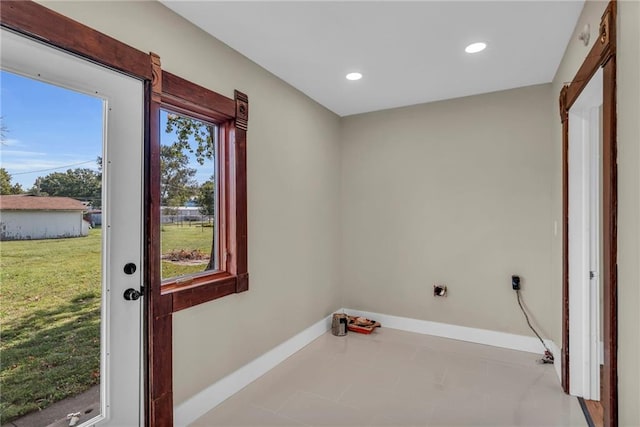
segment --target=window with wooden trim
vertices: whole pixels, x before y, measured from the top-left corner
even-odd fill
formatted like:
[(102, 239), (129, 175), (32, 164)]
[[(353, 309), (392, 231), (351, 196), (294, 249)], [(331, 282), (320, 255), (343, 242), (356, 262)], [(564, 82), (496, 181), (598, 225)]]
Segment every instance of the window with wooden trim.
[(154, 77), (150, 115), (151, 137), (149, 164), (151, 180), (151, 221), (156, 225), (152, 227), (149, 255), (156, 279), (161, 282), (160, 293), (171, 300), (172, 312), (248, 289), (246, 203), (246, 135), (248, 112), (248, 98), (237, 90), (233, 100), (159, 69), (159, 64), (154, 70)]
[(168, 282), (187, 280), (191, 275), (219, 270), (220, 262), (219, 244), (220, 214), (218, 201), (220, 177), (215, 175), (220, 171), (218, 126), (165, 109), (160, 109), (160, 198), (161, 210), (160, 214), (161, 274), (162, 280)]

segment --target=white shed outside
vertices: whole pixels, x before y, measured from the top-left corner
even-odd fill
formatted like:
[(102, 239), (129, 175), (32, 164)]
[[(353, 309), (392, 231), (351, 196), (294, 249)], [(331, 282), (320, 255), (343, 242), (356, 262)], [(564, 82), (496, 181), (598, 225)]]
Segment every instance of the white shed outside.
[(88, 209), (80, 201), (66, 197), (48, 197), (28, 195), (1, 195), (0, 200), (0, 241), (17, 240), (49, 239), (77, 237), (88, 236), (89, 223), (83, 219), (83, 212)]

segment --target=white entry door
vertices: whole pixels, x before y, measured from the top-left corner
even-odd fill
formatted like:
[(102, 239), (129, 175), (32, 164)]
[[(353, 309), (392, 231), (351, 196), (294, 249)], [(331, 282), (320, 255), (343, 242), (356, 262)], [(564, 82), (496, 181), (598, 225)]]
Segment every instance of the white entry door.
[[(100, 272), (95, 280), (100, 293), (100, 349), (100, 353), (99, 410), (82, 418), (77, 425), (121, 426), (135, 426), (143, 423), (142, 386), (142, 324), (143, 304), (136, 292), (141, 290), (144, 267), (142, 254), (144, 106), (144, 89), (143, 82), (3, 29), (1, 35), (1, 68), (6, 71), (94, 97), (102, 108), (102, 161), (101, 230), (97, 238), (102, 258)], [(129, 288), (129, 298), (125, 300), (125, 293)], [(54, 270), (64, 266), (51, 266)]]

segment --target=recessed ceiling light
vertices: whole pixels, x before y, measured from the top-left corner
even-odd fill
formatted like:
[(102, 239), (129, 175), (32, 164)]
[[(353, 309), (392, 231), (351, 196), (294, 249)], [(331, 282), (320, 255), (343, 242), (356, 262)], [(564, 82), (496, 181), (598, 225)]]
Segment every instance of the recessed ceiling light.
[(346, 77), (348, 80), (356, 81), (354, 80), (359, 80), (362, 78), (362, 74), (357, 72), (354, 72), (347, 74)]
[(469, 45), (465, 48), (465, 52), (470, 53), (477, 53), (485, 49), (486, 48), (486, 44), (482, 42), (476, 42), (478, 43), (473, 43)]

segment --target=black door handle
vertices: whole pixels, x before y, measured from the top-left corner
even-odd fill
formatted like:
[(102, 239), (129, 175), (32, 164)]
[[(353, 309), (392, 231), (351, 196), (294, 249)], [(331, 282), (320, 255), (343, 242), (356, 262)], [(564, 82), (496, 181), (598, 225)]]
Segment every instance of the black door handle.
[(134, 301), (139, 299), (142, 295), (141, 291), (131, 288), (124, 290), (124, 299), (130, 301)]

